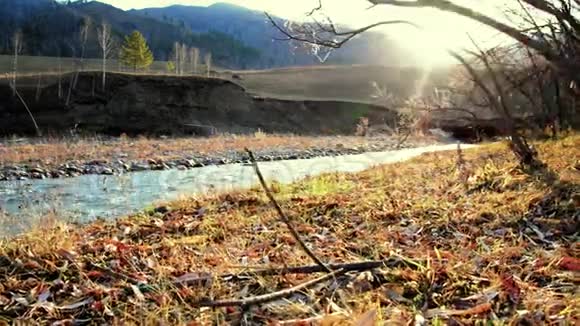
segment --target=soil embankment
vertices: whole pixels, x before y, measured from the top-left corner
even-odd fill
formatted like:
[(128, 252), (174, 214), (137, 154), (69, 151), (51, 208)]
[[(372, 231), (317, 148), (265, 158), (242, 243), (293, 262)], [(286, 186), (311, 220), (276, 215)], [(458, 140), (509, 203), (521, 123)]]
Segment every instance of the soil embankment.
[[(226, 80), (212, 78), (108, 74), (106, 88), (102, 90), (100, 73), (80, 73), (77, 84), (68, 95), (72, 75), (65, 75), (59, 80), (53, 75), (49, 81), (46, 76), (40, 85), (33, 76), (19, 81), (19, 90), (43, 131), (61, 134), (76, 130), (92, 133), (116, 135), (124, 133), (131, 135), (170, 135), (191, 134), (206, 135), (216, 133), (246, 133), (260, 130), (271, 133), (292, 133), (310, 135), (353, 134), (358, 118), (366, 116), (376, 123), (393, 123), (397, 115), (392, 111), (376, 105), (333, 101), (295, 101), (255, 98), (248, 94), (243, 87)], [(7, 84), (3, 83), (0, 87), (0, 135), (34, 134), (34, 127), (22, 103), (15, 97)]]

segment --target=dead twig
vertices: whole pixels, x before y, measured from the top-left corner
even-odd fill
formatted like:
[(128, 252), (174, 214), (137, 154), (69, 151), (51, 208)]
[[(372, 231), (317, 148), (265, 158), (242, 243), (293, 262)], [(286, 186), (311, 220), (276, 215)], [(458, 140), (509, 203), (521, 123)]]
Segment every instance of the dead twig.
[(248, 148), (245, 149), (249, 156), (252, 164), (262, 186), (268, 198), (274, 207), (278, 214), (281, 220), (286, 224), (292, 235), (306, 254), (318, 265), (325, 271), (329, 273), (333, 271), (323, 263), (312, 251), (304, 242), (290, 220), (286, 215), (274, 197), (271, 191), (267, 185), (263, 176), (258, 166), (257, 161), (254, 155)]
[[(323, 272), (326, 271), (319, 265), (306, 265), (304, 266), (293, 266), (287, 267), (258, 269), (251, 271), (236, 274), (232, 273), (218, 275), (217, 279), (236, 279), (260, 276), (286, 275), (289, 274), (307, 274)], [(399, 267), (408, 267), (413, 268), (418, 266), (408, 263), (405, 259), (397, 258), (390, 258), (385, 260), (371, 261), (367, 261), (348, 263), (330, 264), (326, 266), (333, 270), (358, 271), (365, 271), (377, 268), (384, 267), (394, 268)], [(197, 273), (191, 275), (191, 277), (183, 276), (174, 281), (173, 284), (186, 285), (191, 285), (210, 280), (214, 277), (209, 274), (201, 276)]]
[(231, 299), (212, 301), (201, 301), (193, 305), (197, 307), (220, 307), (247, 306), (259, 304), (273, 301), (287, 297), (299, 291), (326, 281), (337, 276), (344, 274), (347, 270), (338, 270), (324, 275), (320, 277), (298, 285), (290, 288), (262, 295), (240, 299)]

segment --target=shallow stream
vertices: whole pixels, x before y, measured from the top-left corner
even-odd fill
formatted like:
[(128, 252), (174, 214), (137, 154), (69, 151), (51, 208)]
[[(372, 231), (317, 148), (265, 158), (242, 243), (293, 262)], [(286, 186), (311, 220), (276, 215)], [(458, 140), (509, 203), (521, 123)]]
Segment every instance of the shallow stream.
[[(52, 215), (58, 218), (83, 222), (87, 222), (99, 217), (106, 218), (113, 218), (129, 214), (164, 201), (174, 200), (184, 196), (252, 187), (257, 184), (258, 180), (251, 166), (240, 164), (210, 166), (186, 170), (142, 171), (113, 176), (87, 175), (71, 178), (0, 182), (0, 237), (24, 231), (39, 221), (40, 216)], [(266, 179), (286, 183), (327, 172), (355, 172), (367, 169), (375, 165), (403, 161), (427, 152), (456, 149), (456, 143), (382, 152), (298, 160), (267, 162), (259, 163), (260, 168)], [(461, 145), (464, 149), (472, 145)]]

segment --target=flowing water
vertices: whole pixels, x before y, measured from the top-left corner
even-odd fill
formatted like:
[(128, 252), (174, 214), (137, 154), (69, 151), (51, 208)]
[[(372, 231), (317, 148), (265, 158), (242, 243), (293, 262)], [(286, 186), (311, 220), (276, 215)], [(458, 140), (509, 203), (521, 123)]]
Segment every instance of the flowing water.
[[(39, 216), (53, 215), (60, 219), (73, 220), (79, 222), (87, 222), (96, 218), (113, 218), (129, 214), (141, 210), (156, 203), (177, 199), (184, 196), (246, 188), (256, 185), (258, 181), (251, 165), (233, 164), (220, 166), (211, 166), (187, 170), (144, 171), (115, 176), (87, 175), (74, 178), (33, 180), (10, 182), (0, 182), (0, 236), (23, 232), (38, 220)], [(375, 165), (403, 161), (427, 152), (456, 149), (457, 144), (449, 144), (391, 151), (287, 161), (265, 162), (259, 164), (261, 170), (267, 180), (275, 180), (282, 183), (289, 183), (308, 176), (312, 176), (327, 172), (355, 172), (367, 169)], [(471, 145), (461, 145), (466, 148)]]

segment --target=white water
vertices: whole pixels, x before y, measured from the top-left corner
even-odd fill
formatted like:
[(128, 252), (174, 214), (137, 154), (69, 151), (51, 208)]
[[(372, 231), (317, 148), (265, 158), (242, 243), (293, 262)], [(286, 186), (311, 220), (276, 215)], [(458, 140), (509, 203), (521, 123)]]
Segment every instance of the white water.
[[(98, 217), (113, 218), (129, 214), (143, 209), (158, 202), (174, 200), (183, 196), (248, 188), (257, 184), (258, 180), (251, 166), (236, 164), (231, 165), (211, 166), (187, 170), (174, 170), (137, 172), (116, 176), (86, 175), (74, 178), (19, 181), (15, 182), (0, 182), (0, 223), (0, 236), (25, 230), (33, 223), (32, 218), (44, 215), (52, 211), (60, 218), (82, 222), (86, 222)], [(410, 159), (423, 153), (455, 149), (457, 144), (449, 144), (391, 151), (299, 160), (265, 162), (258, 164), (266, 179), (286, 183), (327, 172), (357, 172), (379, 164), (398, 162)], [(461, 145), (466, 148), (474, 145)]]

